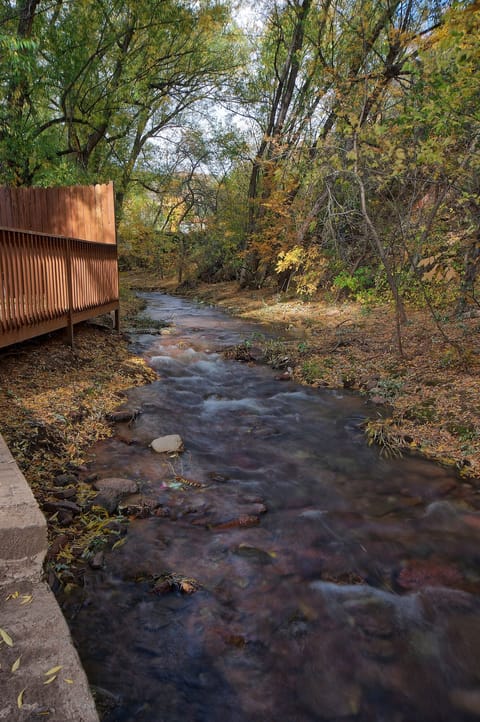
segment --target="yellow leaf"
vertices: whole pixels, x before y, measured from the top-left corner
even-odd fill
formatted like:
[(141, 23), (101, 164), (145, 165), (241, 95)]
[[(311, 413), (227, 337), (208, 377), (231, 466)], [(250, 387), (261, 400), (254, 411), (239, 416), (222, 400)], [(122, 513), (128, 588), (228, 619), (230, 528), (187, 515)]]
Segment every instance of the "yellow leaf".
[(16, 661), (13, 664), (11, 668), (11, 672), (13, 673), (17, 671), (19, 669), (21, 657), (18, 657)]
[(191, 594), (195, 591), (195, 587), (190, 582), (183, 580), (180, 585), (181, 589), (181, 591), (187, 594)]
[(6, 598), (7, 602), (9, 600), (18, 598), (20, 592), (16, 591), (7, 596)]
[(123, 545), (126, 541), (126, 537), (124, 537), (120, 539), (112, 546), (112, 550), (113, 550)]
[(28, 604), (32, 602), (33, 598), (33, 596), (31, 595), (22, 595), (22, 601), (19, 603), (22, 605)]
[(17, 705), (20, 710), (23, 706), (23, 696), (26, 688), (25, 688), (23, 689), (22, 689), (17, 698)]
[(72, 679), (68, 678), (64, 678), (64, 682), (66, 682), (68, 684), (72, 684), (74, 683)]
[(63, 668), (61, 664), (50, 669), (46, 672), (44, 674), (45, 676), (49, 676), (54, 675)]
[(57, 677), (57, 675), (53, 675), (42, 684), (47, 685), (48, 685), (54, 681)]
[(5, 643), (6, 644), (11, 647), (13, 646), (13, 641), (9, 634), (4, 630), (0, 627), (0, 636)]

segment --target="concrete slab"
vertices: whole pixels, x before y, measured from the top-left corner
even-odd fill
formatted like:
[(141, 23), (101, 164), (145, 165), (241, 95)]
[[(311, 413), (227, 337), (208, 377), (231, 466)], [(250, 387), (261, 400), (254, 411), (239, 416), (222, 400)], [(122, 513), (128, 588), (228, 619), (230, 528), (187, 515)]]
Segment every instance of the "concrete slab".
[[(49, 587), (43, 582), (23, 581), (0, 589), (0, 627), (11, 639), (13, 646), (9, 646), (0, 636), (0, 720), (11, 722), (23, 722), (35, 720), (47, 720), (51, 722), (98, 722), (98, 716), (90, 692), (86, 676), (71, 640), (67, 624)], [(50, 675), (45, 673), (57, 667), (62, 668)]]
[(47, 529), (46, 522), (23, 475), (20, 471), (2, 437), (0, 435), (0, 586), (14, 579), (38, 578), (41, 572), (42, 565), (47, 548)]
[[(0, 435), (0, 721), (17, 722), (32, 722), (36, 720), (48, 720), (52, 722), (99, 722), (87, 679), (72, 641), (68, 627), (54, 596), (47, 584), (42, 579), (42, 565), (47, 549), (47, 531), (46, 522), (24, 477), (18, 468), (4, 441)], [(60, 668), (48, 676), (46, 672), (56, 667)]]

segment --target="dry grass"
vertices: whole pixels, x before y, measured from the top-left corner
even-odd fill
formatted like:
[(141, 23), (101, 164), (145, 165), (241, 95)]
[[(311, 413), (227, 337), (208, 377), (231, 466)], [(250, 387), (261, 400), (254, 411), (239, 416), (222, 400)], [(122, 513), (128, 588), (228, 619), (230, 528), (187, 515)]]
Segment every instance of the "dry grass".
[[(269, 290), (239, 291), (237, 284), (224, 283), (211, 286), (200, 286), (193, 292), (196, 297), (216, 304), (239, 316), (266, 324), (279, 324), (285, 332), (286, 345), (294, 377), (303, 383), (339, 388), (343, 387), (361, 391), (378, 404), (388, 403), (392, 410), (392, 417), (386, 421), (375, 421), (370, 428), (370, 437), (396, 439), (400, 447), (417, 451), (442, 463), (456, 466), (463, 475), (480, 477), (480, 318), (444, 318), (441, 323), (444, 334), (454, 343), (448, 343), (429, 314), (422, 311), (410, 310), (408, 323), (402, 328), (403, 357), (399, 354), (394, 315), (391, 308), (385, 306), (367, 309), (356, 303), (331, 304), (319, 299), (307, 302), (285, 298)], [(455, 347), (460, 348), (462, 353), (460, 358)]]

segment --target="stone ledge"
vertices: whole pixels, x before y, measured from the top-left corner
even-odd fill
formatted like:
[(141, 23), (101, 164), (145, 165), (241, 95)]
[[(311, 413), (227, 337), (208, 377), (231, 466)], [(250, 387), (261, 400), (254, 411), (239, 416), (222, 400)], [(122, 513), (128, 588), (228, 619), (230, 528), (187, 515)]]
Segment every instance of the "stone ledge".
[(13, 458), (1, 435), (0, 437), (0, 586), (14, 579), (21, 578), (39, 578), (47, 548), (47, 528), (46, 521), (37, 504), (31, 490)]
[[(28, 484), (16, 464), (2, 437), (0, 435), (0, 626), (13, 642), (11, 647), (0, 635), (0, 721), (17, 722), (30, 722), (35, 719), (46, 719), (52, 722), (98, 722), (98, 717), (85, 673), (73, 644), (68, 627), (54, 596), (50, 589), (41, 579), (43, 563), (47, 549), (47, 525)], [(45, 671), (61, 665), (55, 678), (47, 685)]]
[[(49, 587), (43, 582), (22, 581), (2, 587), (0, 599), (0, 625), (9, 635), (13, 643), (11, 647), (2, 642), (0, 649), (1, 660), (0, 677), (0, 720), (11, 722), (26, 722), (35, 719), (44, 719), (53, 722), (98, 722), (98, 717), (85, 674), (71, 639), (67, 624)], [(46, 676), (46, 672), (58, 666), (62, 666), (50, 684), (44, 683), (54, 675)], [(20, 658), (18, 670), (12, 672), (12, 666)], [(18, 697), (23, 689), (22, 706), (18, 706)]]

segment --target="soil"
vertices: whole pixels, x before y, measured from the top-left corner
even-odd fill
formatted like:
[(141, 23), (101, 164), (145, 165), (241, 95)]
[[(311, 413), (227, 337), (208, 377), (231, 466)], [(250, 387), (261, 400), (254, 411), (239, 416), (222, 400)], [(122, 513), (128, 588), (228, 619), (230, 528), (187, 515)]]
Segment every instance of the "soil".
[[(107, 513), (91, 505), (90, 500), (94, 495), (91, 485), (80, 481), (86, 451), (98, 440), (114, 434), (114, 426), (108, 415), (121, 404), (126, 389), (153, 381), (157, 376), (144, 362), (129, 351), (127, 336), (114, 332), (111, 318), (105, 317), (75, 327), (74, 349), (67, 345), (63, 332), (57, 332), (0, 350), (0, 431), (31, 487), (47, 519), (50, 547), (47, 559), (47, 570), (52, 587), (58, 579), (64, 585), (75, 581), (75, 566), (89, 560), (107, 540), (116, 542), (120, 530), (111, 525)], [(142, 308), (142, 303), (125, 293), (121, 316), (124, 326), (130, 326)]]

